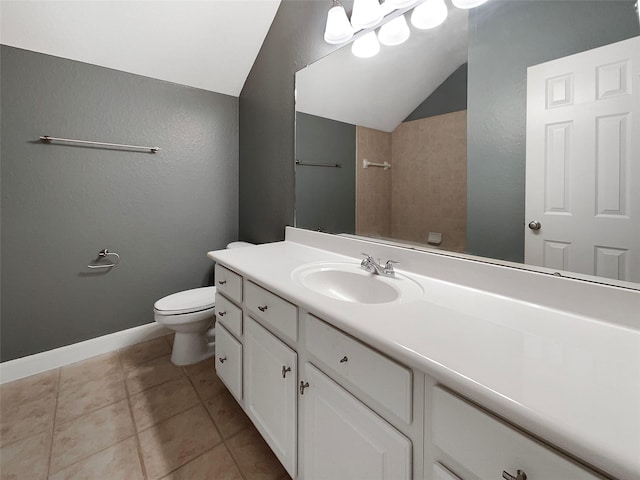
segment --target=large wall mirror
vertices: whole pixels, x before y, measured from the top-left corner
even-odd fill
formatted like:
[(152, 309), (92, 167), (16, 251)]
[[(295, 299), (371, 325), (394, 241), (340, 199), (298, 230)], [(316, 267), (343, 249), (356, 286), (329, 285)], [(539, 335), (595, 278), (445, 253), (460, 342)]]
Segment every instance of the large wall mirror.
[(441, 26), (428, 30), (412, 29), (408, 42), (394, 47), (383, 46), (379, 54), (369, 59), (354, 57), (349, 44), (296, 73), (296, 226), (333, 233), (346, 233), (387, 241), (468, 254), (562, 272), (572, 276), (640, 289), (640, 23), (634, 0), (492, 0), (470, 11), (457, 9), (447, 0), (448, 18)]

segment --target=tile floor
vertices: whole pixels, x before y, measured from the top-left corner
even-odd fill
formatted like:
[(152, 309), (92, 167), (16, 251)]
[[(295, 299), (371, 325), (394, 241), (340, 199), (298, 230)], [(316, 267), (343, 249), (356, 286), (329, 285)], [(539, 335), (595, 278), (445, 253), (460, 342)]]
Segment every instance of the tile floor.
[(170, 363), (171, 337), (161, 337), (118, 351), (2, 385), (0, 391), (0, 480), (126, 479), (217, 480), (283, 480), (289, 477), (244, 413), (215, 374), (212, 360), (181, 368)]

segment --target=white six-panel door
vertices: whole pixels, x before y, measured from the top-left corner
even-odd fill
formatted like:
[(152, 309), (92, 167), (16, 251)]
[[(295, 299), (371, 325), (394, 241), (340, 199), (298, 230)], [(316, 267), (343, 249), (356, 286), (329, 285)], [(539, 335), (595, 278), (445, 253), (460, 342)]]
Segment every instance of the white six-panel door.
[[(526, 210), (525, 231), (525, 263), (574, 272), (640, 283), (640, 118), (640, 36), (528, 68), (527, 80)], [(529, 222), (540, 222), (539, 230), (530, 229)]]

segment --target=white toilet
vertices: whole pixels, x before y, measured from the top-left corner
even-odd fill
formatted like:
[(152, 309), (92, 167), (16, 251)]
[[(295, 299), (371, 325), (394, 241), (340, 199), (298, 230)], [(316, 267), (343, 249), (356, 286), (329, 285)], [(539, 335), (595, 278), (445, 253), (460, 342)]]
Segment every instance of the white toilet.
[[(215, 316), (215, 299), (216, 287), (202, 287), (172, 294), (157, 301), (154, 305), (154, 318), (156, 322), (175, 332), (171, 361), (176, 365), (186, 365), (198, 362), (215, 355), (215, 334), (212, 328)], [(231, 242), (226, 248), (239, 248), (253, 245), (245, 242)]]

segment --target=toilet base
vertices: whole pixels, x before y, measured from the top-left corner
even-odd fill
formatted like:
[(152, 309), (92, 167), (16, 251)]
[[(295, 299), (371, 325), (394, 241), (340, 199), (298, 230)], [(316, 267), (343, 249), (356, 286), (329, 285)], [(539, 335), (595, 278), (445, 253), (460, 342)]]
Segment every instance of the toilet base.
[(202, 361), (215, 355), (215, 341), (208, 341), (205, 335), (201, 333), (186, 333), (176, 332), (175, 334), (171, 358), (172, 363), (178, 366), (190, 365)]

